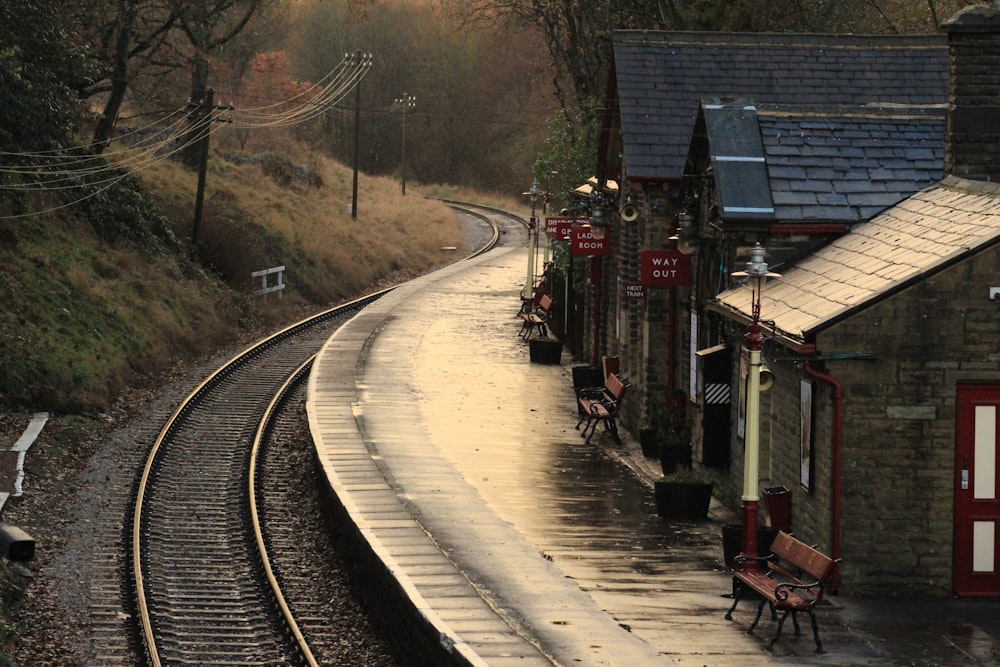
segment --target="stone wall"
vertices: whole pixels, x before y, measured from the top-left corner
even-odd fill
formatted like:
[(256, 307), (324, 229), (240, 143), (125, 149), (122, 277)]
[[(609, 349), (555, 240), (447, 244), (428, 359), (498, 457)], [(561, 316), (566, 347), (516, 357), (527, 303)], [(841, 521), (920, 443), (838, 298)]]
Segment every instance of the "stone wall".
[(980, 5), (967, 8), (944, 24), (949, 36), (950, 59), (950, 97), (945, 144), (945, 172), (953, 175), (976, 180), (996, 181), (1000, 174), (1000, 12), (994, 7)]
[[(988, 299), (988, 287), (999, 282), (996, 273), (1000, 252), (994, 247), (903, 290), (825, 330), (817, 339), (817, 354), (826, 360), (811, 363), (841, 384), (843, 395), (841, 482), (841, 518), (842, 592), (870, 594), (874, 592), (950, 594), (952, 561), (956, 383), (997, 380), (1000, 369), (1000, 304)], [(791, 351), (765, 346), (765, 355), (778, 380), (762, 401), (762, 464), (762, 486), (783, 485), (792, 490), (792, 528), (798, 537), (831, 552), (833, 454), (833, 386), (808, 375)], [(799, 381), (814, 379), (813, 490), (807, 491), (799, 485)], [(742, 469), (742, 442), (734, 439), (734, 466), (720, 489), (728, 504), (738, 508)], [(738, 406), (734, 400), (734, 424)]]

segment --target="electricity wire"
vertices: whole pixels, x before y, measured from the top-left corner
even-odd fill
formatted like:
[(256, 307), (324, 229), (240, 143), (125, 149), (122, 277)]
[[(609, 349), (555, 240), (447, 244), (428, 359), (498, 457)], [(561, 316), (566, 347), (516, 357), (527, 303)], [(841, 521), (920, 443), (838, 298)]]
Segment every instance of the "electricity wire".
[[(0, 218), (11, 219), (52, 212), (70, 207), (98, 194), (147, 167), (179, 152), (202, 140), (216, 119), (212, 109), (200, 116), (193, 116), (189, 105), (169, 113), (165, 119), (176, 119), (165, 127), (160, 127), (162, 120), (116, 137), (116, 141), (126, 140), (123, 148), (97, 155), (94, 150), (97, 144), (49, 151), (18, 153), (0, 151), (0, 157), (16, 157), (21, 164), (0, 164), (0, 175), (7, 174), (21, 177), (14, 183), (0, 181), (0, 190), (37, 191), (53, 191), (102, 186), (74, 200), (45, 210)], [(372, 55), (352, 56), (346, 54), (344, 60), (319, 81), (288, 99), (253, 109), (237, 111), (230, 105), (228, 122), (241, 129), (289, 126), (306, 122), (331, 110), (358, 85), (372, 65)], [(297, 100), (301, 101), (295, 108), (274, 113), (262, 113), (271, 109), (283, 109)], [(128, 143), (131, 137), (140, 137), (136, 142)]]

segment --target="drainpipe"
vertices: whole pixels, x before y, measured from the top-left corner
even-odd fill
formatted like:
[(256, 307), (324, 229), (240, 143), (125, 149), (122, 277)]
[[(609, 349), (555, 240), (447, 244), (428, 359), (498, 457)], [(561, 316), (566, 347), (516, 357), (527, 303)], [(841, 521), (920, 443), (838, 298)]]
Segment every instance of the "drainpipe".
[[(840, 558), (841, 493), (842, 448), (843, 394), (841, 384), (831, 376), (811, 368), (809, 361), (805, 361), (803, 367), (807, 374), (830, 385), (833, 390), (833, 406), (834, 412), (832, 442), (832, 471), (831, 490), (832, 498), (831, 511), (832, 515), (831, 538), (831, 555), (834, 560)], [(839, 581), (839, 571), (835, 576), (832, 592), (836, 593)]]
[(667, 348), (668, 360), (667, 388), (669, 393), (672, 393), (676, 387), (675, 377), (677, 368), (677, 363), (675, 347), (677, 338), (677, 331), (678, 327), (677, 316), (677, 308), (676, 287), (671, 287), (669, 293), (669, 322), (668, 336), (669, 340)]
[(590, 279), (593, 285), (593, 355), (592, 364), (595, 366), (601, 366), (600, 362), (601, 342), (600, 338), (601, 332), (602, 302), (602, 286), (601, 282), (603, 279), (602, 273), (601, 256), (594, 256), (590, 258)]

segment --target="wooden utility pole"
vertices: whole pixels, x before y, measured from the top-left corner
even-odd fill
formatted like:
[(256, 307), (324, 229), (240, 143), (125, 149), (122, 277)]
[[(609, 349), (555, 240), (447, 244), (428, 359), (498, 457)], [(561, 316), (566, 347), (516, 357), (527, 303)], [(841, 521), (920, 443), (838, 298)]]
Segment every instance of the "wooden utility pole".
[(214, 93), (213, 89), (208, 89), (198, 114), (199, 121), (204, 125), (200, 128), (198, 174), (194, 219), (192, 227), (192, 244), (197, 248), (199, 231), (203, 213), (204, 194), (206, 185), (210, 135), (212, 106), (214, 105)]
[[(356, 86), (355, 104), (354, 133), (353, 177), (352, 194), (351, 215), (353, 220), (357, 218), (358, 186), (359, 139), (360, 129), (360, 115), (361, 85), (359, 80)], [(355, 56), (358, 66), (362, 66), (362, 53), (356, 52)]]
[(214, 105), (214, 89), (208, 89), (203, 100), (198, 106), (196, 117), (202, 126), (198, 129), (198, 177), (194, 217), (191, 236), (192, 244), (197, 248), (199, 232), (203, 214), (203, 206), (207, 175), (207, 168), (209, 153), (209, 143), (212, 123), (214, 122), (213, 113), (216, 109), (232, 109), (232, 106)]
[(415, 97), (404, 93), (402, 97), (395, 100), (391, 110), (397, 110), (402, 112), (402, 135), (401, 158), (401, 192), (405, 197), (406, 191), (406, 131), (407, 113), (415, 107)]

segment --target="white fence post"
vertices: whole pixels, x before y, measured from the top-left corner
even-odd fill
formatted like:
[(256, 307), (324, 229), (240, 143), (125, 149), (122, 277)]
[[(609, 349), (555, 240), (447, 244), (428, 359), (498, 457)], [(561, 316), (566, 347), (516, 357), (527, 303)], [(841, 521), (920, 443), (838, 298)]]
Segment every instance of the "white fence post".
[[(266, 295), (273, 292), (278, 292), (281, 299), (285, 285), (283, 281), (284, 265), (254, 272), (250, 275), (252, 279), (261, 278), (261, 288), (254, 292), (255, 295)], [(269, 285), (269, 276), (276, 275), (276, 281), (274, 285)]]

